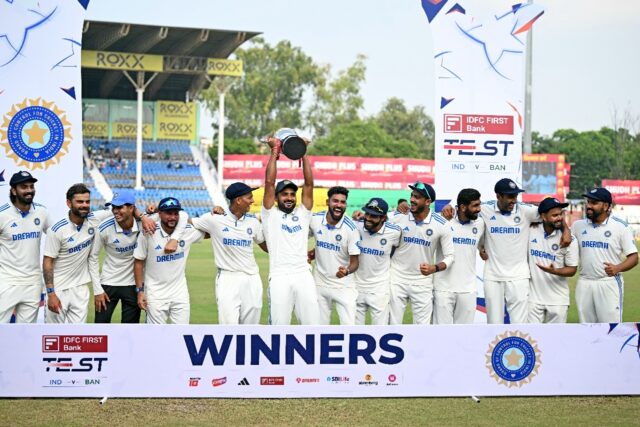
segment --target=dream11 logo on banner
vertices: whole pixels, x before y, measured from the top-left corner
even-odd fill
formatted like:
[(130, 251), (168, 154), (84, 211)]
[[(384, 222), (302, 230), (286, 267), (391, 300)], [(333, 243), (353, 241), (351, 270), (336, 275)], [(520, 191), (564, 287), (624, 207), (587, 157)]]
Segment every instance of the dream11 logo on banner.
[(518, 4), (502, 11), (489, 14), (485, 20), (475, 19), (467, 10), (474, 2), (439, 0), (422, 0), (422, 6), (433, 34), (435, 82), (435, 183), (441, 198), (445, 200), (455, 199), (459, 190), (468, 186), (469, 179), (473, 179), (474, 187), (485, 195), (492, 195), (493, 186), (498, 179), (506, 177), (521, 182), (521, 169), (526, 33), (543, 13), (542, 7), (536, 4)]

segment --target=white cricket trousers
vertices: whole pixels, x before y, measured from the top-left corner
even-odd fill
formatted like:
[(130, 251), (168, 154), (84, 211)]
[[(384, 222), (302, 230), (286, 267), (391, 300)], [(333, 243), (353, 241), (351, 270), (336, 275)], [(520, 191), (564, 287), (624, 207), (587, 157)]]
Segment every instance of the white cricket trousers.
[(613, 277), (609, 277), (596, 280), (592, 280), (579, 277), (576, 287), (576, 306), (578, 311), (579, 321), (582, 323), (622, 323), (624, 290), (624, 283), (621, 275)]
[(403, 279), (395, 277), (392, 272), (390, 288), (390, 324), (395, 325), (402, 324), (407, 303), (410, 302), (412, 311), (414, 324), (430, 324), (431, 322), (433, 307), (433, 282), (432, 278), (427, 276), (410, 279)]
[(503, 281), (484, 280), (484, 289), (487, 313), (487, 322), (490, 324), (503, 324), (505, 304), (512, 324), (521, 323), (526, 323), (528, 318), (528, 302), (530, 282), (528, 278), (519, 280)]
[(472, 324), (474, 321), (477, 303), (477, 292), (455, 292), (434, 290), (434, 305), (433, 324)]
[(528, 323), (566, 323), (569, 305), (547, 305), (530, 302), (529, 304)]
[(345, 287), (339, 288), (327, 286), (320, 282), (316, 282), (317, 287), (319, 314), (319, 324), (328, 326), (331, 322), (331, 316), (332, 306), (335, 301), (337, 314), (341, 325), (355, 325), (356, 317), (356, 302), (358, 293), (354, 286)]
[(263, 292), (263, 285), (259, 274), (249, 274), (242, 272), (235, 272), (219, 269), (216, 280), (216, 300), (218, 308), (218, 318), (220, 324), (259, 324), (261, 315)]
[(294, 311), (299, 323), (303, 325), (315, 325), (319, 324), (319, 317), (318, 300), (316, 286), (312, 275), (310, 271), (304, 271), (305, 272), (292, 273), (284, 275), (271, 275), (269, 278), (268, 297), (269, 301), (269, 324), (276, 325), (291, 325), (291, 313)]
[(5, 289), (0, 290), (0, 323), (9, 323), (15, 309), (16, 323), (35, 323), (37, 319), (38, 311), (42, 289), (41, 283), (37, 285), (7, 285)]
[(188, 295), (186, 300), (164, 300), (160, 299), (156, 300), (147, 300), (146, 321), (147, 324), (165, 324), (169, 321), (173, 324), (189, 324), (190, 320), (190, 305)]
[(45, 322), (59, 324), (63, 323), (72, 324), (86, 323), (87, 319), (90, 294), (88, 284), (85, 284), (62, 290), (56, 290), (56, 294), (60, 301), (62, 308), (60, 313), (55, 313), (47, 309), (45, 312)]
[(363, 289), (358, 289), (358, 294), (356, 308), (356, 325), (364, 325), (367, 311), (371, 312), (371, 325), (389, 325), (390, 284), (386, 282), (375, 287)]

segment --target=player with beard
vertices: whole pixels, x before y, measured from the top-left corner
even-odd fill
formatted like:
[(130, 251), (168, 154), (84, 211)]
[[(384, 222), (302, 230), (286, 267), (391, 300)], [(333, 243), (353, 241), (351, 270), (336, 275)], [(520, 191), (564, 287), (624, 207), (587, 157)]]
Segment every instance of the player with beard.
[(149, 235), (140, 234), (133, 254), (134, 260), (134, 276), (136, 287), (138, 305), (141, 309), (146, 310), (146, 323), (153, 324), (163, 324), (169, 321), (174, 324), (188, 324), (190, 319), (190, 304), (188, 288), (185, 272), (187, 260), (191, 245), (199, 241), (206, 236), (188, 223), (178, 242), (178, 248), (174, 253), (166, 254), (164, 249), (166, 245), (178, 231), (178, 222), (180, 217), (181, 205), (177, 199), (168, 197), (161, 200), (158, 206), (159, 221), (153, 234)]
[(68, 189), (66, 196), (69, 209), (68, 216), (55, 223), (48, 231), (45, 246), (43, 262), (43, 274), (47, 292), (47, 302), (48, 310), (45, 317), (46, 323), (86, 323), (89, 299), (90, 295), (88, 285), (91, 280), (88, 267), (88, 259), (97, 228), (101, 221), (110, 216), (111, 212), (107, 210), (90, 212), (90, 190), (83, 184), (75, 184)]
[(563, 209), (567, 207), (569, 203), (562, 203), (557, 199), (549, 197), (544, 199), (537, 207), (542, 219), (542, 226), (535, 224), (530, 231), (529, 242), (529, 265), (531, 273), (531, 285), (528, 306), (528, 323), (566, 323), (570, 299), (568, 277), (574, 276), (577, 270), (579, 252), (577, 240), (574, 238), (569, 246), (565, 248), (560, 248), (561, 231), (563, 227)]
[[(430, 324), (433, 308), (433, 275), (448, 268), (454, 262), (454, 250), (452, 240), (451, 230), (444, 218), (435, 212), (431, 212), (429, 205), (436, 197), (435, 190), (429, 185), (419, 181), (409, 187), (412, 191), (410, 201), (410, 211), (407, 215), (397, 214), (390, 220), (402, 229), (402, 239), (391, 260), (390, 324), (402, 324), (407, 302), (411, 302), (414, 324)], [(435, 256), (438, 248), (443, 257), (439, 262), (435, 262)]]
[(573, 232), (579, 243), (580, 273), (576, 288), (576, 303), (580, 322), (587, 323), (605, 322), (610, 323), (622, 323), (624, 285), (621, 273), (630, 270), (638, 264), (638, 253), (631, 228), (624, 221), (610, 213), (612, 202), (611, 193), (604, 188), (595, 188), (584, 194), (587, 218), (574, 222)]
[(42, 274), (40, 264), (40, 251), (42, 234), (49, 228), (48, 212), (45, 207), (33, 201), (36, 193), (35, 184), (38, 180), (25, 170), (16, 173), (11, 177), (9, 194), (10, 202), (0, 206), (0, 323), (9, 323), (15, 309), (16, 323), (36, 323), (42, 288)]
[(288, 180), (279, 181), (276, 186), (277, 162), (281, 149), (281, 141), (270, 136), (267, 141), (271, 149), (271, 154), (266, 168), (265, 187), (261, 213), (264, 233), (269, 252), (269, 323), (277, 325), (287, 325), (291, 323), (291, 314), (293, 309), (300, 324), (317, 324), (319, 319), (318, 301), (316, 287), (307, 259), (309, 228), (313, 205), (313, 176), (310, 162), (306, 154), (302, 159), (304, 181), (300, 206), (296, 206), (296, 193), (299, 186)]
[[(451, 227), (454, 250), (454, 263), (448, 268), (434, 277), (434, 324), (466, 324), (473, 323), (475, 315), (477, 302), (476, 279), (476, 251), (482, 246), (485, 229), (484, 221), (478, 215), (481, 209), (480, 193), (474, 189), (463, 189), (458, 193), (456, 216), (447, 224)], [(443, 259), (442, 254), (438, 253), (436, 259)]]
[(357, 225), (361, 240), (359, 244), (360, 248), (359, 267), (354, 277), (358, 293), (356, 309), (356, 324), (364, 326), (367, 311), (371, 312), (371, 324), (376, 325), (389, 325), (390, 275), (391, 257), (395, 249), (399, 245), (402, 234), (400, 227), (387, 221), (388, 205), (386, 201), (380, 198), (371, 198), (363, 208), (364, 215), (362, 220)]
[(360, 235), (354, 222), (344, 215), (347, 204), (348, 191), (345, 187), (336, 186), (329, 189), (327, 202), (328, 210), (313, 214), (310, 224), (310, 228), (315, 238), (316, 242), (312, 257), (315, 257), (316, 265), (314, 277), (318, 295), (318, 302), (320, 314), (319, 323), (326, 325), (330, 324), (331, 311), (334, 301), (341, 325), (354, 325), (356, 318), (356, 300), (358, 295), (354, 282), (352, 274), (358, 270), (358, 260)]

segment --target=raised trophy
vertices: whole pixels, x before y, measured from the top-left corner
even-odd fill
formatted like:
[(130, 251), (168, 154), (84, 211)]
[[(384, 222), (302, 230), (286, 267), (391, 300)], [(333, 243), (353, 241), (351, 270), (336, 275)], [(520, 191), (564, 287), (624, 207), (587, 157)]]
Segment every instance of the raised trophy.
[[(300, 160), (305, 154), (307, 149), (307, 145), (303, 138), (298, 135), (292, 128), (281, 128), (274, 133), (273, 137), (280, 141), (281, 141), (281, 152), (287, 157), (292, 160)], [(267, 142), (267, 137), (261, 139), (262, 142)]]

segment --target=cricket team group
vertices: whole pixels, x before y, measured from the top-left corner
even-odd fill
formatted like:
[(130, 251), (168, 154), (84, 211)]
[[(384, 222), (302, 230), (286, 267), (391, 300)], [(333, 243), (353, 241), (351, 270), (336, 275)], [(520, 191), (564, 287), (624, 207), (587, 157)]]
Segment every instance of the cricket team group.
[[(263, 286), (254, 252), (256, 245), (269, 256), (268, 297), (269, 325), (291, 325), (293, 315), (303, 325), (329, 325), (334, 304), (341, 325), (371, 324), (377, 325), (402, 324), (410, 303), (414, 324), (473, 324), (478, 308), (477, 285), (482, 280), (487, 323), (515, 323), (566, 322), (570, 299), (569, 276), (579, 275), (574, 295), (580, 323), (622, 322), (624, 288), (621, 274), (638, 265), (638, 253), (632, 230), (625, 222), (611, 214), (612, 196), (605, 188), (594, 188), (584, 194), (586, 217), (569, 227), (564, 220), (566, 203), (547, 197), (536, 206), (517, 201), (522, 190), (510, 179), (500, 179), (495, 185), (496, 200), (482, 201), (478, 190), (465, 188), (439, 214), (429, 209), (436, 196), (433, 186), (419, 181), (410, 186), (410, 205), (392, 212), (383, 198), (373, 198), (351, 217), (346, 216), (348, 190), (340, 186), (328, 189), (326, 211), (313, 213), (313, 176), (308, 156), (302, 157), (303, 188), (288, 180), (276, 182), (277, 162), (281, 149), (277, 139), (269, 139), (271, 151), (267, 166), (260, 220), (250, 212), (255, 189), (237, 181), (226, 189), (229, 209), (218, 207), (198, 218), (189, 218), (175, 197), (167, 197), (143, 211), (137, 207), (134, 192), (126, 190), (116, 193), (106, 209), (90, 212), (90, 191), (84, 184), (71, 185), (66, 194), (68, 214), (54, 222), (45, 207), (35, 202), (37, 178), (26, 171), (17, 172), (10, 179), (9, 202), (0, 206), (0, 322), (36, 323), (44, 283), (46, 291), (45, 321), (49, 323), (86, 323), (93, 286), (95, 323), (110, 323), (115, 309), (120, 303), (122, 323), (138, 323), (144, 310), (146, 323), (190, 323), (190, 300), (185, 270), (191, 244), (210, 237), (215, 259), (215, 294), (220, 324), (260, 324), (263, 300)], [(485, 261), (482, 278), (476, 274), (477, 254)], [(44, 254), (40, 257), (41, 239), (45, 239)], [(308, 250), (311, 235), (315, 244)]]

